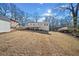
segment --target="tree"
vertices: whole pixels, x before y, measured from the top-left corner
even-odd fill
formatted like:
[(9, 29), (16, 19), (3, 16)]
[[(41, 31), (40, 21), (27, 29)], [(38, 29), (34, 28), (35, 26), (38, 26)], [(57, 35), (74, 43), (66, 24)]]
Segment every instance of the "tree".
[(79, 3), (75, 4), (71, 4), (73, 3), (69, 4), (69, 8), (68, 6), (61, 7), (62, 9), (69, 10), (71, 12), (73, 20), (73, 25), (74, 29), (73, 29), (75, 33), (77, 28), (77, 23), (78, 13), (79, 7)]
[(23, 22), (25, 14), (24, 15), (24, 11), (20, 10), (15, 4), (11, 3), (10, 5), (11, 17), (12, 18), (20, 22), (21, 24)]
[(39, 16), (37, 12), (35, 12), (34, 15), (35, 22), (38, 22)]
[(9, 10), (9, 8), (8, 4), (4, 3), (0, 3), (0, 15), (5, 16), (6, 16)]
[(14, 18), (15, 20), (16, 16), (16, 8), (17, 8), (15, 4), (11, 3), (10, 5), (11, 17), (12, 18)]

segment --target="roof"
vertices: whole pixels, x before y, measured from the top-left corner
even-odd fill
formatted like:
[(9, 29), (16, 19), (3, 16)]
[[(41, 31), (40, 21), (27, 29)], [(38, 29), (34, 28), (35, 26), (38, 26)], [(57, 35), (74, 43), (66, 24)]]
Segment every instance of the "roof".
[(47, 22), (27, 22), (30, 23), (49, 23)]
[(10, 19), (10, 21), (17, 22), (16, 20)]
[(59, 29), (57, 30), (59, 31), (64, 30), (68, 30), (68, 27), (63, 27)]
[(17, 23), (20, 23), (18, 21), (14, 19), (11, 19), (9, 20)]
[(2, 20), (10, 22), (10, 19), (8, 17), (4, 16), (0, 16), (0, 20)]

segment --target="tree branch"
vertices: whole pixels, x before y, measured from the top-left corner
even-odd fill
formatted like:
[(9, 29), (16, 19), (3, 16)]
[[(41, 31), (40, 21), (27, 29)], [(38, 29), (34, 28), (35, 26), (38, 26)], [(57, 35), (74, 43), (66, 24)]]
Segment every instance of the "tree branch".
[(78, 13), (79, 4), (79, 2), (76, 7), (76, 8), (75, 12), (77, 17)]

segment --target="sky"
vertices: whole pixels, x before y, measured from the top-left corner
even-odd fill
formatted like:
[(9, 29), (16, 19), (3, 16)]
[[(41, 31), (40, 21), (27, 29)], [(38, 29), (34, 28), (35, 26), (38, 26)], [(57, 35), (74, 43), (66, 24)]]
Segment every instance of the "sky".
[[(54, 8), (57, 4), (41, 4), (41, 3), (19, 3), (15, 5), (18, 6), (22, 10), (29, 13), (35, 13), (38, 12), (38, 13), (43, 13), (46, 12), (47, 10), (51, 8)], [(39, 12), (40, 11), (40, 12)]]
[[(43, 14), (43, 13), (50, 12), (51, 11), (53, 13), (57, 12), (57, 10), (53, 10), (55, 8), (64, 4), (58, 4), (58, 3), (18, 3), (15, 5), (18, 7), (23, 11), (31, 14), (38, 13), (38, 14)], [(50, 10), (50, 11), (49, 10)]]
[[(65, 14), (67, 15), (68, 14), (68, 10), (66, 13), (64, 12), (60, 12), (60, 10), (56, 9), (55, 8), (65, 5), (65, 3), (16, 3), (15, 5), (19, 8), (26, 13), (32, 14), (33, 16), (37, 15), (42, 16), (47, 16), (45, 15), (50, 16), (48, 15), (52, 16), (51, 15), (55, 16), (56, 15), (60, 18), (64, 17)], [(45, 19), (43, 18), (45, 17), (41, 18), (41, 19)]]

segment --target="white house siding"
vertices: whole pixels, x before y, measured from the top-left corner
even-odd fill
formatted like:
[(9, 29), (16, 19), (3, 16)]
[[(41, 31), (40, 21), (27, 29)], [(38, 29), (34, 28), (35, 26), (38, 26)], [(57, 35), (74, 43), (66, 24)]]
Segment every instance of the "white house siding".
[(10, 22), (4, 20), (0, 20), (0, 32), (9, 32), (10, 30)]
[(32, 28), (38, 28), (40, 30), (44, 30), (49, 31), (49, 26), (48, 22), (39, 22), (35, 23), (28, 23), (27, 27)]

